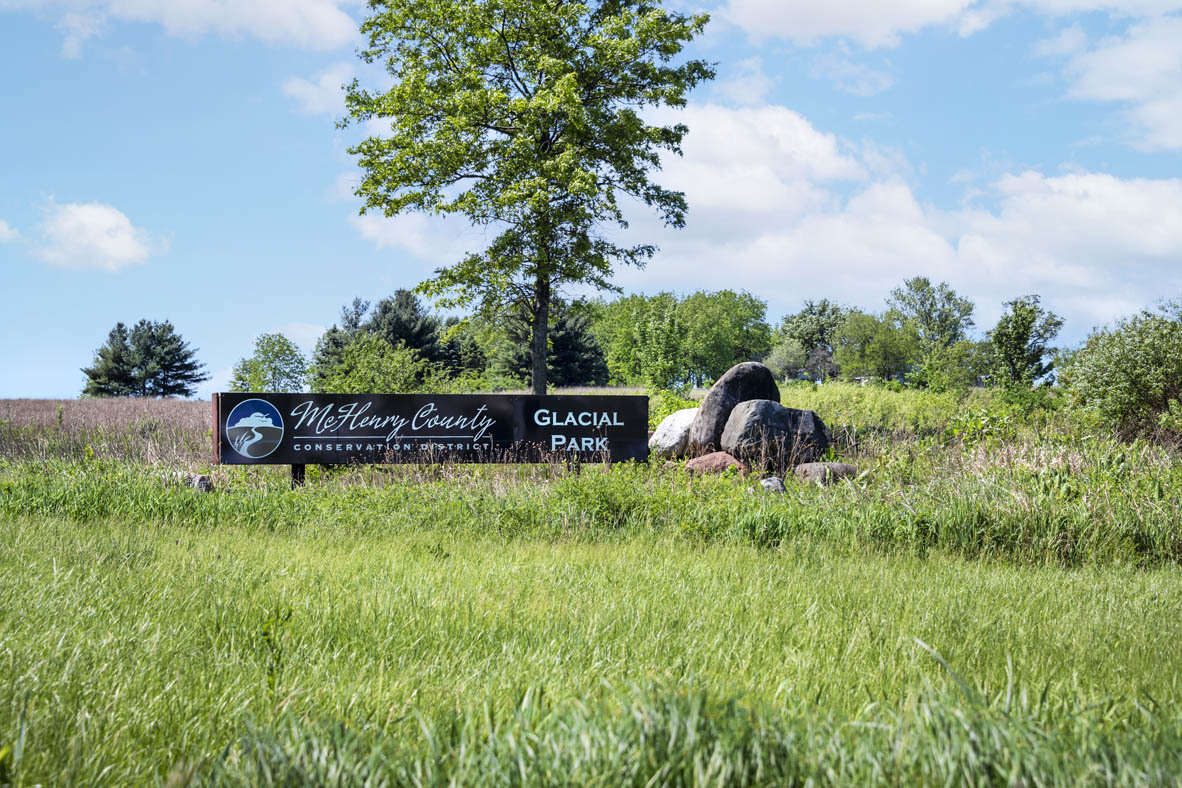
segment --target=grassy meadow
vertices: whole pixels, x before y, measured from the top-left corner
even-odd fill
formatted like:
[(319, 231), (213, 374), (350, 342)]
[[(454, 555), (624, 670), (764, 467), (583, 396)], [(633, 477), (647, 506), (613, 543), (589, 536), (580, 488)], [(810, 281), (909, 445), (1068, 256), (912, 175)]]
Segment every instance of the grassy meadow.
[[(290, 491), (286, 468), (209, 468), (208, 402), (0, 401), (0, 774), (0, 785), (707, 785), (874, 784), (1175, 785), (1182, 772), (1182, 463), (1175, 451), (1148, 443), (1119, 443), (1065, 411), (1020, 412), (979, 391), (966, 398), (840, 385), (784, 387), (784, 404), (817, 409), (836, 436), (835, 456), (858, 465), (859, 478), (826, 488), (790, 482), (781, 497), (753, 491), (751, 477), (694, 478), (663, 465), (310, 468), (305, 489)], [(216, 490), (204, 495), (171, 481), (175, 469), (210, 471)], [(660, 394), (653, 414), (685, 404)]]

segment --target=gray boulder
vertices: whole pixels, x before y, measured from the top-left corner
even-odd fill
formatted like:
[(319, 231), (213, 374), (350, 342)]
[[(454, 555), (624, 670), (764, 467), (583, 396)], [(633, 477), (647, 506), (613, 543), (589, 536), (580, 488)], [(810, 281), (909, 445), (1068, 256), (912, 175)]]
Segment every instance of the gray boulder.
[(842, 479), (856, 476), (857, 472), (856, 467), (850, 464), (833, 462), (813, 462), (798, 465), (794, 471), (797, 478), (812, 483), (825, 484)]
[(760, 481), (761, 487), (766, 491), (772, 493), (784, 493), (786, 490), (781, 478), (773, 476), (764, 479)]
[(207, 493), (213, 491), (213, 486), (211, 478), (207, 475), (199, 474), (182, 471), (178, 471), (173, 474), (173, 480), (185, 487), (190, 487), (199, 491)]
[(661, 459), (681, 457), (685, 455), (688, 442), (690, 427), (699, 408), (687, 408), (675, 412), (667, 416), (661, 421), (656, 430), (650, 437), (648, 444), (651, 456)]
[(785, 407), (771, 400), (758, 399), (742, 402), (735, 406), (728, 419), (721, 438), (723, 450), (753, 465), (782, 470), (801, 463), (814, 461), (829, 448), (830, 442), (827, 428), (815, 412)]
[(718, 450), (721, 446), (722, 435), (732, 411), (741, 402), (753, 400), (771, 400), (779, 403), (780, 393), (771, 371), (765, 366), (757, 362), (745, 362), (734, 366), (716, 381), (703, 400), (690, 428), (687, 452), (691, 455), (699, 455)]

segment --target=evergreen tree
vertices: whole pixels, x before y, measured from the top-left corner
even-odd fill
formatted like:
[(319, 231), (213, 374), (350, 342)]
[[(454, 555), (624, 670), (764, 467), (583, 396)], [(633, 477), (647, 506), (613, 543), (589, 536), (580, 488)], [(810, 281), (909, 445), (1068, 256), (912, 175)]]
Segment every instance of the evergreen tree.
[(442, 357), (439, 336), (439, 321), (427, 312), (419, 298), (407, 289), (398, 289), (392, 297), (383, 299), (375, 306), (363, 328), (385, 340), (393, 347), (401, 343), (407, 347), (418, 351), (422, 357), (430, 361), (439, 361)]
[[(555, 299), (553, 313), (555, 318), (547, 350), (547, 379), (557, 387), (605, 385), (609, 376), (603, 352), (591, 332), (591, 318), (585, 311)], [(531, 335), (528, 314), (522, 309), (517, 318), (507, 322), (505, 326), (507, 341), (494, 361), (494, 371), (511, 379), (524, 382), (528, 380), (533, 366)]]
[(192, 396), (197, 385), (210, 377), (195, 359), (196, 349), (190, 347), (176, 332), (170, 321), (155, 322), (144, 319), (138, 322), (131, 332), (130, 337), (136, 384), (140, 396), (168, 397), (173, 396)]
[(106, 343), (96, 351), (96, 356), (92, 366), (81, 369), (87, 376), (87, 381), (83, 391), (83, 396), (98, 397), (109, 397), (130, 396), (136, 393), (135, 380), (131, 357), (131, 349), (128, 330), (121, 321), (110, 332)]
[(312, 359), (308, 367), (308, 381), (313, 392), (323, 392), (326, 379), (334, 376), (343, 361), (344, 350), (360, 333), (370, 306), (369, 302), (356, 297), (351, 304), (342, 307), (340, 317), (340, 326), (334, 324), (319, 338), (313, 352)]
[(90, 396), (192, 396), (197, 385), (210, 377), (195, 359), (196, 350), (185, 343), (169, 321), (155, 322), (142, 319), (129, 332), (121, 322), (110, 332), (107, 344), (97, 351), (95, 362), (90, 368), (84, 368), (88, 381), (83, 393)]
[(453, 376), (461, 376), (467, 374), (483, 375), (488, 365), (487, 356), (476, 334), (469, 323), (453, 316), (446, 319), (443, 324), (444, 336), (441, 347), (442, 361), (448, 373)]

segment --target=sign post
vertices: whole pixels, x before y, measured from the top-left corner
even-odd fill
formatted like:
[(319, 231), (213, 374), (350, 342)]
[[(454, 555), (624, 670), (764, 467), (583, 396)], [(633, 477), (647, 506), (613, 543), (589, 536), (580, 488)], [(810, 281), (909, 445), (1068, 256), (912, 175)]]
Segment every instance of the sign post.
[(443, 462), (506, 463), (564, 461), (568, 463), (647, 460), (648, 399), (643, 396), (590, 395), (584, 396), (381, 394), (301, 394), (221, 393), (213, 395), (213, 462), (224, 464), (291, 464), (293, 488), (303, 484), (305, 464), (422, 463)]

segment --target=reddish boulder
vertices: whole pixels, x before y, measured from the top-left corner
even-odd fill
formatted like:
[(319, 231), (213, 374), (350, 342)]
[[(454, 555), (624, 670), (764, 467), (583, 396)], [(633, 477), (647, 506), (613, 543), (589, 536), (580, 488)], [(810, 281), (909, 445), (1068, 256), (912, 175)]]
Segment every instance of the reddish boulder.
[(733, 468), (741, 475), (745, 475), (750, 472), (750, 467), (745, 463), (722, 451), (717, 451), (693, 458), (686, 463), (686, 470), (692, 473), (721, 473)]

